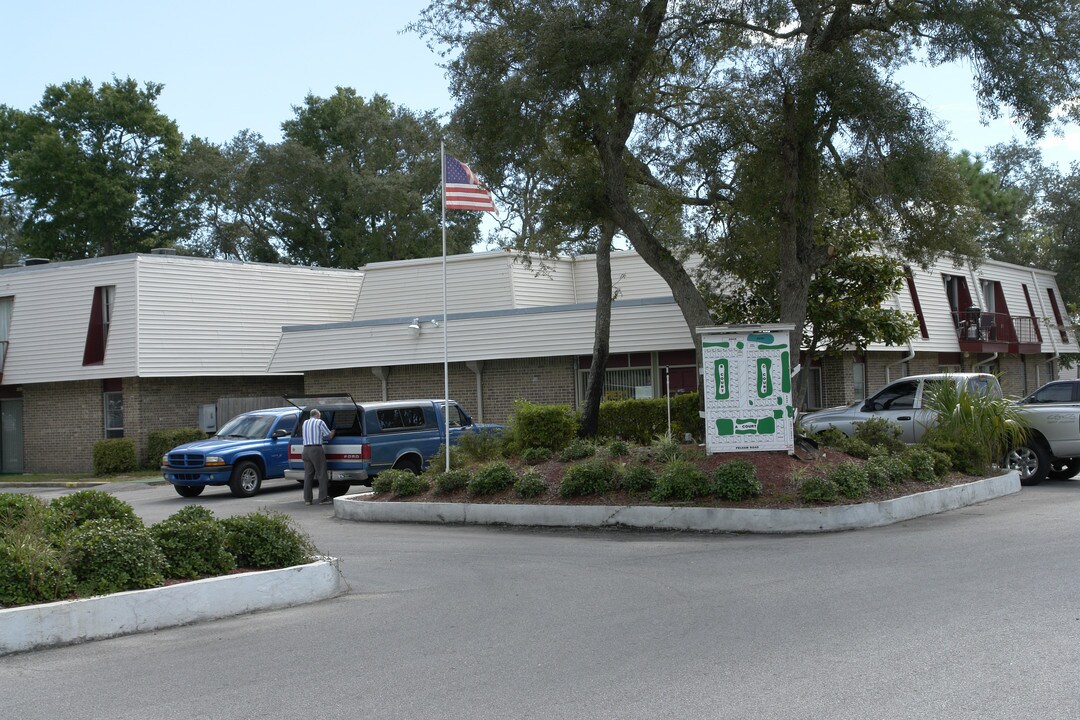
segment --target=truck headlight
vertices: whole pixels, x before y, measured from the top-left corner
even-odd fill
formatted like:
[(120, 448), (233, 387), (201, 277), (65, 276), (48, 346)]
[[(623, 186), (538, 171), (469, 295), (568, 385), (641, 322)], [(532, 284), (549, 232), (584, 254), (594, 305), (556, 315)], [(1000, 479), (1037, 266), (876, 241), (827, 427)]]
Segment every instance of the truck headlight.
[(223, 458), (219, 456), (208, 456), (205, 461), (205, 466), (222, 466), (226, 465), (226, 464)]
[(169, 465), (168, 458), (168, 454), (166, 454), (162, 456), (161, 461), (161, 465), (163, 466), (167, 466)]

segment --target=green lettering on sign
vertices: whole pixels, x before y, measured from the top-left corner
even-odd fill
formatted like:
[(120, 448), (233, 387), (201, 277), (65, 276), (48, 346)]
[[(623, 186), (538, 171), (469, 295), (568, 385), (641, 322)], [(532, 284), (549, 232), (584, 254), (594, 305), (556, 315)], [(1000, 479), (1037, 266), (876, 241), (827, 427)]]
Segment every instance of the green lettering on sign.
[(773, 395), (773, 387), (770, 373), (771, 367), (771, 359), (767, 358), (757, 358), (757, 392), (759, 397), (764, 398)]
[(729, 380), (729, 361), (726, 359), (716, 359), (714, 365), (715, 399), (720, 400), (724, 400), (729, 399), (730, 395)]

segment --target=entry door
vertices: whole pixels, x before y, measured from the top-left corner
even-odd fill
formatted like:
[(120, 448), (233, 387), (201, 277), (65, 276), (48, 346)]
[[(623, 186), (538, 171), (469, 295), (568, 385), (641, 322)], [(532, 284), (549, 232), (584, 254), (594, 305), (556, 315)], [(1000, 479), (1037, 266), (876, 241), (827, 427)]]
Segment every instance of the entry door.
[(21, 399), (6, 399), (0, 401), (0, 473), (20, 473), (24, 471), (23, 452), (23, 408)]

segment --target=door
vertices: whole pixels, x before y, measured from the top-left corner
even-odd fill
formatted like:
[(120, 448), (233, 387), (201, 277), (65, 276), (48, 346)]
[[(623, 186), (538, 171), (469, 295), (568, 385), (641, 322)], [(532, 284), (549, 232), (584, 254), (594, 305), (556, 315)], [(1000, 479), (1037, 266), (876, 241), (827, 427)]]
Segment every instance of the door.
[(23, 408), (21, 399), (5, 399), (0, 401), (0, 473), (20, 473), (24, 471), (23, 450)]
[(920, 384), (918, 380), (901, 380), (890, 385), (880, 391), (868, 401), (866, 406), (872, 416), (883, 418), (898, 425), (902, 429), (904, 442), (910, 444), (916, 442), (915, 413), (915, 403)]

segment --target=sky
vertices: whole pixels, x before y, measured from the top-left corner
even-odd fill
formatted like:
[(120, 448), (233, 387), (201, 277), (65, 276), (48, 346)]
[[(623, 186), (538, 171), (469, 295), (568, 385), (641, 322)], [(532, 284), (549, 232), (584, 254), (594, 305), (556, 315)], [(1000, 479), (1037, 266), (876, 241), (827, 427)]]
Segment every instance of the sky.
[[(280, 126), (309, 93), (326, 98), (339, 86), (352, 87), (364, 98), (379, 93), (414, 111), (448, 112), (452, 103), (438, 58), (415, 33), (403, 33), (405, 26), (416, 19), (429, 0), (217, 0), (159, 1), (7, 0), (0, 18), (0, 104), (26, 111), (39, 102), (46, 86), (88, 77), (96, 86), (117, 77), (164, 84), (157, 107), (176, 122), (185, 137), (197, 136), (221, 144), (248, 128), (271, 142), (280, 141)], [(981, 153), (988, 145), (1024, 136), (1005, 119), (981, 125), (968, 72), (958, 66), (904, 73), (906, 86), (946, 123), (953, 138), (952, 149)], [(1046, 158), (1066, 169), (1069, 163), (1080, 160), (1080, 128), (1072, 127), (1064, 137), (1047, 137), (1041, 144)]]

